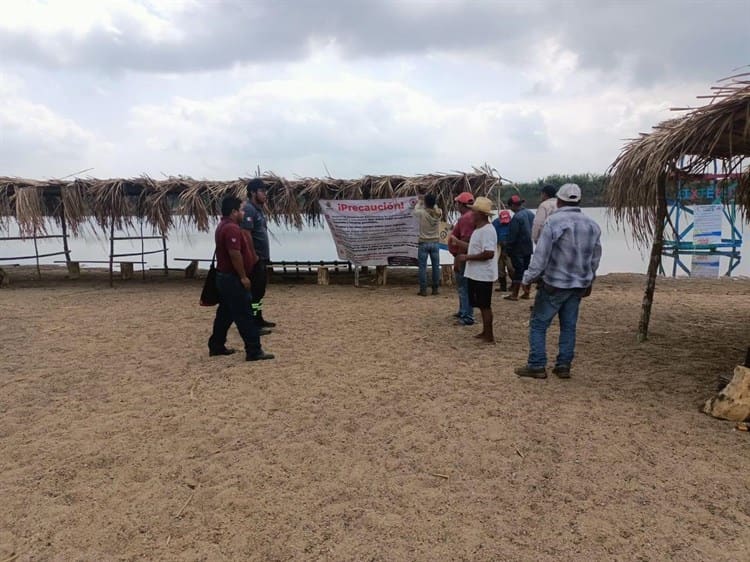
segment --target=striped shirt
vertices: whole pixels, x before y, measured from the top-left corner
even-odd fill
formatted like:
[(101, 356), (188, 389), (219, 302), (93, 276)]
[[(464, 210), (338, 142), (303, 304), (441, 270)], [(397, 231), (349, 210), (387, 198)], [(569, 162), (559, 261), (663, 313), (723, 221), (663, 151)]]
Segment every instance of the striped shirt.
[(548, 218), (540, 236), (537, 246), (529, 267), (524, 274), (522, 284), (528, 285), (540, 279), (546, 284), (556, 288), (564, 289), (589, 287), (593, 282), (601, 257), (600, 228), (594, 220), (583, 214), (578, 207), (566, 206), (560, 208)]

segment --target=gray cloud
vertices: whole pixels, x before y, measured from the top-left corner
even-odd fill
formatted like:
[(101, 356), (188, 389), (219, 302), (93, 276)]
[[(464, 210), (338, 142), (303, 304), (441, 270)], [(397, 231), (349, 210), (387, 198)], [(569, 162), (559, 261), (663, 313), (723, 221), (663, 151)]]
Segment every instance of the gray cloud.
[(532, 47), (550, 38), (577, 55), (580, 66), (609, 74), (621, 74), (624, 79), (646, 84), (672, 78), (717, 79), (735, 67), (750, 63), (750, 46), (747, 42), (746, 22), (750, 16), (750, 4), (744, 0), (711, 2), (639, 2), (603, 1), (506, 3), (489, 1), (405, 2), (375, 0), (298, 2), (271, 0), (250, 2), (196, 3), (187, 11), (171, 15), (169, 23), (180, 32), (179, 37), (150, 35), (139, 19), (125, 10), (114, 14), (113, 26), (92, 28), (82, 37), (60, 32), (52, 36), (9, 29), (0, 34), (0, 50), (7, 59), (49, 67), (75, 67), (103, 71), (182, 72), (224, 69), (233, 65), (303, 60), (316, 45), (336, 45), (343, 57), (382, 57), (390, 55), (415, 55), (431, 52), (467, 54), (516, 65), (528, 63)]

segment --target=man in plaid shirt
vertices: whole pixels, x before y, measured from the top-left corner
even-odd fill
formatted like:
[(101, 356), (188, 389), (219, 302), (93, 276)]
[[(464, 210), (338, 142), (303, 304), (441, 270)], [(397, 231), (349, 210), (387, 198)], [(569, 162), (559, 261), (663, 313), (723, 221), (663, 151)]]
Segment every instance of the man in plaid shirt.
[(555, 316), (560, 316), (559, 352), (552, 372), (561, 378), (569, 378), (571, 365), (574, 356), (577, 320), (581, 298), (589, 295), (601, 257), (600, 228), (594, 220), (582, 213), (580, 208), (581, 190), (577, 184), (564, 184), (557, 192), (558, 210), (551, 215), (544, 226), (531, 262), (523, 277), (522, 287), (525, 291), (533, 281), (539, 284), (530, 321), (529, 334), (530, 350), (526, 366), (515, 369), (517, 376), (542, 379), (547, 377), (546, 332)]

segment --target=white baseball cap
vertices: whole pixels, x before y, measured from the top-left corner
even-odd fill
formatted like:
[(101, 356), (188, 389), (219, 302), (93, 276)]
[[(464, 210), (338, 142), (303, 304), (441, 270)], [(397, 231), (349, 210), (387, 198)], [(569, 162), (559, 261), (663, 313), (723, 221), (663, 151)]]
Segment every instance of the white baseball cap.
[(576, 184), (572, 183), (567, 183), (562, 185), (557, 192), (556, 197), (562, 201), (576, 203), (580, 202), (581, 198), (581, 191), (580, 187)]

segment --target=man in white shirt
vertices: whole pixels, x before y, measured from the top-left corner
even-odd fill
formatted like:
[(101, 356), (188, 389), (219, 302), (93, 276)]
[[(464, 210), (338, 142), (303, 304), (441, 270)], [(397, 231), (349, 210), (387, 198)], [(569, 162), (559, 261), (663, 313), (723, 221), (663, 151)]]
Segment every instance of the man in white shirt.
[(542, 189), (541, 202), (537, 209), (532, 226), (532, 241), (536, 246), (543, 228), (549, 216), (557, 210), (557, 202), (556, 195), (557, 189), (551, 185), (545, 185)]
[(492, 203), (487, 197), (477, 197), (473, 205), (468, 206), (473, 215), (475, 229), (472, 234), (468, 246), (467, 253), (456, 255), (457, 261), (465, 263), (464, 277), (468, 279), (468, 287), (470, 306), (479, 308), (482, 316), (483, 326), (483, 331), (475, 337), (489, 343), (495, 343), (493, 328), (493, 316), (491, 307), (492, 287), (498, 276), (498, 265), (495, 256), (497, 244), (497, 234), (489, 219), (492, 212)]

